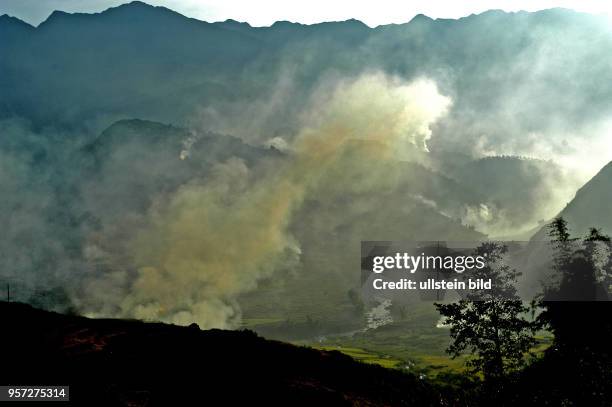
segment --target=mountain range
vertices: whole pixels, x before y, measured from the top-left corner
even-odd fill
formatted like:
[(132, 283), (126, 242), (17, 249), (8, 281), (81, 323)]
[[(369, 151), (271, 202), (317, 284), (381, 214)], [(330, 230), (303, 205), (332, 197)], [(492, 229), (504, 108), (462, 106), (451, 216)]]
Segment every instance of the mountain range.
[[(255, 267), (257, 277), (214, 297), (215, 304), (239, 317), (239, 299), (251, 302), (251, 309), (272, 309), (280, 317), (311, 314), (323, 303), (343, 317), (352, 312), (345, 291), (358, 285), (358, 249), (360, 240), (479, 240), (489, 236), (519, 236), (526, 240), (554, 215), (562, 214), (579, 234), (592, 225), (610, 234), (610, 163), (588, 183), (594, 172), (611, 160), (606, 145), (612, 102), (612, 32), (606, 18), (563, 9), (510, 13), (495, 10), (455, 20), (435, 19), (420, 15), (405, 23), (371, 28), (356, 20), (306, 25), (284, 21), (260, 28), (232, 20), (210, 23), (186, 17), (171, 10), (136, 1), (95, 14), (55, 12), (36, 28), (9, 15), (0, 16), (0, 223), (1, 280), (11, 283), (19, 300), (57, 310), (84, 310), (122, 316), (123, 300), (133, 285), (151, 288), (137, 276), (169, 277), (141, 271), (155, 263), (166, 264), (165, 236), (175, 231), (183, 213), (210, 205), (217, 219), (185, 222), (188, 234), (206, 226), (214, 231), (201, 241), (224, 250), (239, 238), (255, 240), (245, 230), (257, 224), (256, 230), (268, 230), (282, 250), (259, 257), (266, 267)], [(358, 94), (341, 91), (355, 83), (365, 83), (365, 97), (371, 97), (372, 111), (381, 106), (395, 108), (385, 95), (367, 94), (381, 79), (392, 95), (412, 94), (415, 84), (431, 84), (435, 94), (447, 100), (438, 117), (400, 131), (421, 135), (421, 144), (406, 142), (407, 155), (378, 161), (385, 144), (376, 140), (345, 140), (334, 147), (333, 161), (299, 151), (318, 120), (334, 108), (333, 97), (344, 97), (340, 106), (355, 107)], [(292, 200), (278, 212), (248, 218), (239, 212), (246, 208), (268, 208), (288, 195)], [(143, 256), (135, 248), (144, 236), (155, 235), (161, 249)], [(348, 114), (348, 123), (368, 127), (367, 109)], [(198, 248), (193, 258), (178, 263), (192, 266), (215, 250)], [(164, 309), (144, 299), (135, 309)], [(263, 283), (262, 298), (243, 298)], [(430, 100), (420, 94), (415, 104), (427, 111)], [(271, 226), (259, 221), (275, 215), (282, 220)], [(279, 261), (273, 274), (266, 271), (271, 257)], [(231, 229), (218, 218), (237, 220), (238, 228)], [(326, 290), (319, 289), (320, 278), (328, 276)], [(216, 284), (205, 279), (199, 290)], [(180, 303), (177, 314), (191, 306)]]
[[(612, 95), (603, 84), (611, 80), (612, 42), (606, 18), (559, 9), (530, 13), (507, 13), (495, 10), (455, 20), (433, 19), (420, 15), (407, 23), (370, 28), (356, 20), (308, 25), (280, 21), (269, 27), (254, 27), (231, 20), (213, 24), (188, 18), (170, 10), (136, 1), (95, 14), (73, 14), (57, 11), (36, 28), (6, 14), (0, 18), (1, 45), (0, 80), (0, 117), (23, 116), (37, 125), (94, 126), (100, 131), (119, 118), (141, 118), (183, 124), (210, 108), (238, 122), (253, 120), (240, 114), (247, 105), (260, 102), (268, 107), (268, 114), (261, 113), (256, 128), (250, 123), (235, 127), (221, 120), (219, 131), (235, 130), (236, 136), (253, 138), (294, 129), (300, 111), (316, 83), (329, 77), (355, 75), (366, 70), (381, 70), (407, 78), (426, 75), (436, 81), (443, 92), (455, 101), (450, 117), (437, 128), (436, 147), (469, 152), (464, 142), (483, 134), (490, 138), (483, 147), (494, 149), (500, 144), (517, 142), (530, 133), (553, 131), (583, 131), (608, 114), (612, 105)], [(575, 60), (588, 60), (588, 64), (576, 64)]]

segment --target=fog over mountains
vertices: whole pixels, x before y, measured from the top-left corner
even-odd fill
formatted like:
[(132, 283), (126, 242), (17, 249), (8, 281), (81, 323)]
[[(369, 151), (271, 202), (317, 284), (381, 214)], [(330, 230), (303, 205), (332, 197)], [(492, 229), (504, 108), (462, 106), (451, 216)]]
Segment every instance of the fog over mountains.
[(410, 23), (369, 28), (356, 20), (307, 26), (283, 21), (261, 29), (237, 22), (209, 23), (190, 19), (164, 8), (134, 2), (96, 14), (70, 14), (55, 12), (37, 28), (4, 15), (0, 23), (3, 59), (1, 63), (2, 116), (23, 115), (38, 125), (94, 126), (99, 132), (115, 119), (136, 117), (175, 123), (191, 123), (260, 141), (299, 128), (299, 116), (315, 88), (330, 86), (339, 78), (377, 70), (408, 79), (423, 76), (436, 81), (441, 93), (452, 98), (453, 108), (436, 133), (437, 147), (468, 154), (537, 154), (552, 158), (580, 148), (575, 139), (578, 134), (599, 140), (607, 125), (612, 96), (605, 84), (611, 79), (610, 23), (602, 18), (561, 9), (555, 9), (534, 13), (508, 13), (493, 11), (456, 20), (434, 20), (418, 15)]
[[(36, 28), (7, 15), (0, 17), (0, 215), (0, 277), (14, 286), (15, 295), (22, 300), (93, 314), (156, 319), (218, 327), (235, 326), (241, 315), (240, 298), (271, 277), (299, 281), (320, 273), (337, 275), (337, 285), (356, 283), (359, 240), (468, 240), (491, 236), (522, 236), (563, 210), (578, 231), (596, 225), (611, 233), (608, 166), (571, 201), (577, 190), (611, 160), (612, 66), (612, 25), (603, 18), (562, 9), (514, 13), (492, 11), (456, 20), (434, 20), (421, 15), (404, 24), (370, 28), (356, 20), (305, 25), (280, 21), (267, 28), (231, 21), (209, 23), (188, 18), (167, 9), (134, 2), (96, 14), (69, 14), (57, 11)], [(322, 293), (312, 289), (313, 302)]]

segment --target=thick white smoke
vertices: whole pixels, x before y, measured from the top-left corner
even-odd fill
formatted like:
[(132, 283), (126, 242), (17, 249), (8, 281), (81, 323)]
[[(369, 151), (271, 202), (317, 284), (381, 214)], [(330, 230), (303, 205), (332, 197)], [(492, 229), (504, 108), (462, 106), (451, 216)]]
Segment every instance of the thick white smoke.
[[(203, 328), (236, 326), (240, 319), (240, 309), (236, 300), (239, 295), (257, 288), (258, 281), (299, 260), (299, 243), (287, 232), (292, 217), (307, 195), (326, 175), (327, 171), (340, 163), (367, 171), (373, 169), (381, 159), (403, 157), (415, 148), (425, 152), (431, 124), (447, 112), (450, 100), (439, 93), (434, 83), (424, 79), (408, 83), (378, 72), (340, 81), (333, 86), (316, 93), (308, 110), (304, 115), (304, 126), (287, 149), (291, 152), (279, 167), (255, 172), (239, 159), (231, 159), (216, 166), (211, 177), (186, 184), (171, 197), (160, 199), (147, 216), (147, 225), (140, 230), (130, 244), (132, 267), (137, 269), (137, 274), (131, 278), (116, 273), (104, 279), (95, 279), (90, 283), (91, 295), (101, 295), (100, 300), (91, 302), (91, 312), (116, 312), (121, 316), (185, 324), (196, 322)], [(377, 146), (369, 157), (361, 155), (361, 160), (342, 161), (347, 144), (355, 140), (373, 142)], [(116, 297), (106, 295), (109, 291), (123, 293)], [(118, 302), (109, 306), (108, 297)]]

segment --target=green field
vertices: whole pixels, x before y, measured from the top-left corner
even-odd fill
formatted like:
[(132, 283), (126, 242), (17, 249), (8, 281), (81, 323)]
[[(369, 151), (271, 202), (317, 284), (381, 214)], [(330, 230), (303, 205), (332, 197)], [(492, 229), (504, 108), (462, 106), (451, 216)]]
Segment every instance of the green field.
[[(313, 347), (317, 349), (339, 351), (361, 362), (377, 364), (387, 368), (400, 369), (432, 377), (442, 374), (464, 372), (467, 356), (461, 356), (453, 359), (445, 352), (450, 342), (449, 329), (445, 327), (436, 327), (439, 315), (431, 303), (422, 302), (415, 304), (400, 316), (395, 313), (393, 322), (375, 329), (364, 330), (364, 321), (354, 317), (350, 319), (350, 307), (345, 304), (335, 304), (335, 312), (331, 312), (330, 303), (321, 302), (314, 307), (302, 309), (300, 313), (293, 313), (293, 318), (283, 317), (280, 313), (268, 317), (252, 315), (244, 319), (242, 326), (256, 331), (266, 337), (288, 341), (297, 345)], [(549, 346), (552, 336), (544, 331), (536, 337), (538, 342), (532, 349), (533, 354), (540, 353)]]
[(394, 358), (389, 355), (385, 355), (358, 348), (344, 347), (339, 345), (333, 346), (318, 346), (314, 345), (313, 348), (321, 350), (334, 351), (339, 351), (355, 359), (364, 363), (376, 364), (388, 368), (405, 368), (406, 363), (399, 359)]

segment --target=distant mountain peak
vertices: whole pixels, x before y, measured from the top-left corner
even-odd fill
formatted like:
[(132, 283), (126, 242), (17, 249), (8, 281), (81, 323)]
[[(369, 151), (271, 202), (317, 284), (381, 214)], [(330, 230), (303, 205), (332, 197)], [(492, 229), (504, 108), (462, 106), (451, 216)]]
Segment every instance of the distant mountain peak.
[(410, 21), (410, 23), (417, 22), (429, 22), (434, 21), (432, 18), (424, 14), (420, 14), (422, 13), (415, 15)]
[(11, 16), (7, 14), (3, 14), (1, 15), (0, 16), (0, 25), (7, 25), (18, 27), (29, 28), (33, 28), (33, 26), (32, 26), (26, 22), (16, 17)]
[(367, 25), (359, 19), (352, 18), (345, 21), (344, 22), (344, 23), (361, 26), (367, 27)]
[(0, 21), (23, 21), (18, 19), (18, 18), (11, 16), (7, 14), (4, 14), (0, 15)]
[(248, 22), (242, 22), (232, 19), (227, 19), (227, 20), (214, 23), (215, 24), (225, 28), (232, 29), (243, 29), (247, 30), (253, 28)]
[(149, 4), (138, 0), (134, 0), (134, 1), (129, 2), (119, 6), (120, 7), (142, 7), (153, 8), (155, 7)]
[(47, 18), (42, 24), (46, 23), (50, 21), (65, 17), (70, 15), (71, 14), (64, 11), (58, 10), (54, 10)]
[(141, 16), (146, 15), (150, 15), (154, 13), (160, 15), (174, 15), (188, 18), (172, 10), (162, 6), (154, 6), (141, 1), (136, 0), (131, 2), (125, 3), (115, 7), (111, 7), (98, 13), (70, 13), (58, 10), (53, 11), (46, 20), (41, 23), (40, 26), (47, 25), (53, 22), (65, 21), (68, 18), (81, 17), (79, 18), (87, 17), (127, 15), (129, 16), (136, 15)]
[(137, 11), (146, 10), (155, 10), (153, 9), (161, 10), (165, 10), (172, 11), (162, 6), (156, 6), (137, 0), (126, 3), (122, 4), (118, 6), (107, 9), (106, 11), (115, 10), (133, 10)]
[(69, 20), (70, 18), (78, 16), (89, 16), (94, 14), (84, 13), (69, 13), (64, 11), (58, 10), (54, 10), (47, 18), (47, 19), (40, 23), (38, 27), (46, 27), (52, 25), (61, 24)]
[[(168, 8), (161, 6), (156, 6), (137, 0), (131, 2), (122, 4), (118, 6), (109, 8), (99, 14), (127, 13), (153, 13), (151, 12), (159, 13), (163, 13), (183, 16), (179, 13)], [(188, 17), (182, 16), (186, 18)]]
[(248, 22), (242, 22), (232, 19), (227, 19), (222, 23), (228, 24), (245, 25), (251, 26), (250, 25)]
[(275, 21), (271, 26), (272, 27), (283, 27), (298, 26), (302, 26), (303, 24), (295, 22), (293, 22), (285, 20), (277, 20), (279, 21)]

